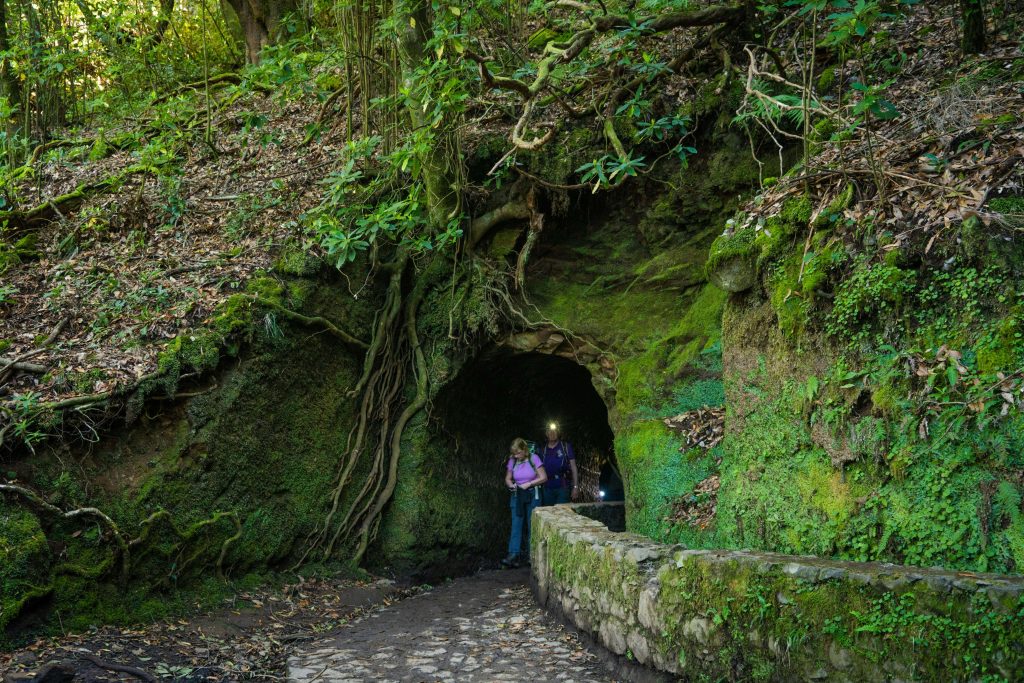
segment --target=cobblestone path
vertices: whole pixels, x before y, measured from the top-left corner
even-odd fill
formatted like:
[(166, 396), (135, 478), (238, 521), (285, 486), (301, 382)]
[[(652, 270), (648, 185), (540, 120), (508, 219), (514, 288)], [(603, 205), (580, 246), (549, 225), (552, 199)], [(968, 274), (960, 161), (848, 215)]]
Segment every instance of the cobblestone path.
[(536, 605), (527, 583), (527, 570), (485, 572), (464, 578), (372, 612), (324, 640), (305, 645), (288, 660), (288, 681), (295, 683), (334, 683), (366, 681), (453, 681), (606, 682), (614, 679), (595, 654)]

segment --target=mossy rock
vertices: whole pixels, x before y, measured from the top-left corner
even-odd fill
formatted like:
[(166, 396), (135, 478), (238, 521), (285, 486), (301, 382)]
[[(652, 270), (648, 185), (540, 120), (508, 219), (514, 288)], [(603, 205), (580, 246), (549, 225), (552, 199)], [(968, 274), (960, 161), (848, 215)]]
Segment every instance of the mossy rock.
[(757, 282), (757, 265), (754, 229), (746, 228), (733, 233), (720, 236), (712, 245), (706, 267), (707, 278), (719, 288), (732, 293), (739, 293), (749, 289)]

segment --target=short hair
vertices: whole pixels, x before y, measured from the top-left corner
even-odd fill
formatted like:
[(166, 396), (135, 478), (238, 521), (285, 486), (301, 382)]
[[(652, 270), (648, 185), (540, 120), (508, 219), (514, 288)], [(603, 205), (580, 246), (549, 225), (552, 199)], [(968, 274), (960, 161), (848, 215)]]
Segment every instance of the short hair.
[(528, 443), (525, 439), (521, 438), (517, 438), (512, 441), (510, 448), (510, 452), (513, 453), (520, 451), (524, 451), (529, 452), (529, 448)]

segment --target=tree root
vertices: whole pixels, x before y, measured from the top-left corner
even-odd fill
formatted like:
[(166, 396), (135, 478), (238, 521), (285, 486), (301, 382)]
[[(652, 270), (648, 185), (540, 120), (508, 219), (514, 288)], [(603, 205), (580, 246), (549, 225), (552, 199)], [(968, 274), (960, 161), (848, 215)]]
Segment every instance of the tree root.
[[(230, 519), (234, 524), (236, 532), (222, 543), (216, 566), (218, 577), (225, 579), (223, 564), (229, 549), (241, 536), (242, 530), (240, 519), (237, 511), (217, 512), (211, 517), (196, 524), (188, 531), (181, 530), (175, 522), (170, 512), (166, 510), (159, 510), (148, 517), (140, 523), (140, 534), (128, 543), (128, 548), (132, 549), (141, 545), (148, 539), (154, 524), (157, 520), (166, 520), (172, 531), (183, 543), (189, 540), (200, 530), (217, 523), (223, 519)], [(186, 560), (178, 569), (183, 570), (196, 556)]]
[(130, 567), (130, 556), (129, 545), (115, 522), (108, 516), (97, 508), (91, 507), (78, 508), (70, 511), (64, 511), (48, 502), (36, 493), (21, 486), (9, 484), (0, 484), (0, 493), (14, 494), (20, 496), (36, 507), (54, 517), (68, 520), (83, 517), (93, 517), (99, 520), (101, 524), (107, 528), (115, 542), (120, 563), (120, 578), (123, 586), (127, 581)]
[(71, 320), (66, 317), (60, 320), (41, 344), (34, 349), (10, 359), (0, 359), (0, 381), (2, 381), (7, 373), (12, 369), (19, 370), (27, 370), (35, 372), (40, 372), (37, 368), (41, 368), (41, 373), (46, 371), (45, 367), (34, 364), (25, 363), (28, 359), (45, 351), (48, 346), (53, 343), (62, 331)]
[[(400, 250), (393, 261), (383, 269), (391, 274), (385, 302), (375, 321), (373, 336), (368, 348), (362, 374), (351, 395), (361, 395), (359, 416), (350, 433), (322, 528), (312, 535), (306, 551), (296, 566), (302, 565), (314, 551), (327, 560), (340, 548), (350, 549), (349, 562), (359, 564), (379, 527), (380, 516), (395, 490), (402, 435), (409, 421), (427, 405), (428, 377), (426, 362), (416, 331), (416, 315), (427, 286), (427, 278), (419, 278), (411, 294), (403, 298), (403, 284), (409, 260), (406, 250)], [(396, 403), (402, 399), (410, 360), (416, 385), (416, 394), (396, 417)], [(359, 490), (347, 495), (347, 489), (356, 466), (371, 457), (366, 478)]]
[(90, 653), (82, 652), (79, 656), (100, 668), (112, 672), (129, 674), (148, 683), (155, 683), (158, 679), (154, 676), (143, 670), (135, 667), (108, 662)]
[(73, 211), (93, 196), (114, 189), (133, 175), (141, 173), (155, 173), (157, 169), (144, 165), (135, 165), (103, 180), (81, 185), (69, 193), (50, 199), (30, 208), (4, 211), (0, 211), (0, 224), (6, 221), (8, 226), (8, 237), (15, 236), (33, 229), (41, 225), (61, 218), (62, 212)]
[[(242, 81), (241, 77), (238, 73), (230, 72), (211, 76), (207, 79), (184, 84), (178, 88), (156, 98), (150, 102), (150, 106), (157, 106), (166, 102), (173, 98), (190, 91), (204, 89), (208, 86), (225, 85), (239, 85)], [(262, 86), (258, 86), (254, 84), (254, 89), (269, 93), (270, 89)]]
[[(190, 541), (199, 530), (217, 523), (224, 519), (231, 519), (235, 528), (235, 533), (222, 542), (216, 565), (218, 576), (224, 580), (225, 574), (223, 566), (229, 549), (242, 536), (242, 525), (237, 511), (216, 512), (211, 517), (196, 524), (187, 531), (182, 531), (175, 522), (170, 512), (163, 510), (157, 511), (141, 522), (139, 535), (129, 541), (125, 537), (118, 526), (107, 514), (94, 507), (86, 507), (65, 511), (50, 503), (34, 491), (15, 484), (0, 484), (0, 494), (18, 495), (39, 510), (56, 519), (71, 520), (84, 517), (96, 518), (102, 526), (106, 527), (116, 546), (115, 560), (119, 560), (119, 580), (122, 586), (126, 585), (131, 571), (132, 551), (144, 544), (148, 539), (154, 524), (157, 520), (166, 520), (172, 531), (183, 543)], [(186, 560), (179, 566), (179, 570), (184, 568), (200, 555), (201, 551)], [(103, 568), (98, 573), (90, 578), (98, 578)]]
[(327, 319), (319, 316), (307, 316), (287, 308), (276, 302), (251, 294), (241, 294), (266, 307), (271, 308), (289, 320), (310, 327), (322, 327), (347, 344), (362, 350), (366, 350), (370, 348), (369, 344), (357, 338), (339, 327)]

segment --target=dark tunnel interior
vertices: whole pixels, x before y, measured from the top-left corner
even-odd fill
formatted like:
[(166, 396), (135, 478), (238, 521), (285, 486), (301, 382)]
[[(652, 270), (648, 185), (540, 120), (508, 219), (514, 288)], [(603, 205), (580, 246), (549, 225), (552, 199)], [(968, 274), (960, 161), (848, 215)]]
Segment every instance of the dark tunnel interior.
[(616, 472), (613, 445), (614, 435), (609, 425), (607, 409), (591, 382), (590, 372), (578, 363), (562, 357), (534, 352), (523, 353), (497, 348), (483, 352), (467, 363), (456, 378), (436, 397), (433, 413), (443, 429), (454, 441), (455, 451), (460, 461), (471, 467), (480, 478), (479, 483), (501, 489), (510, 444), (516, 436), (541, 445), (547, 424), (558, 423), (563, 440), (573, 443), (580, 472), (581, 500), (596, 500), (602, 497), (608, 500), (622, 500), (622, 485)]

